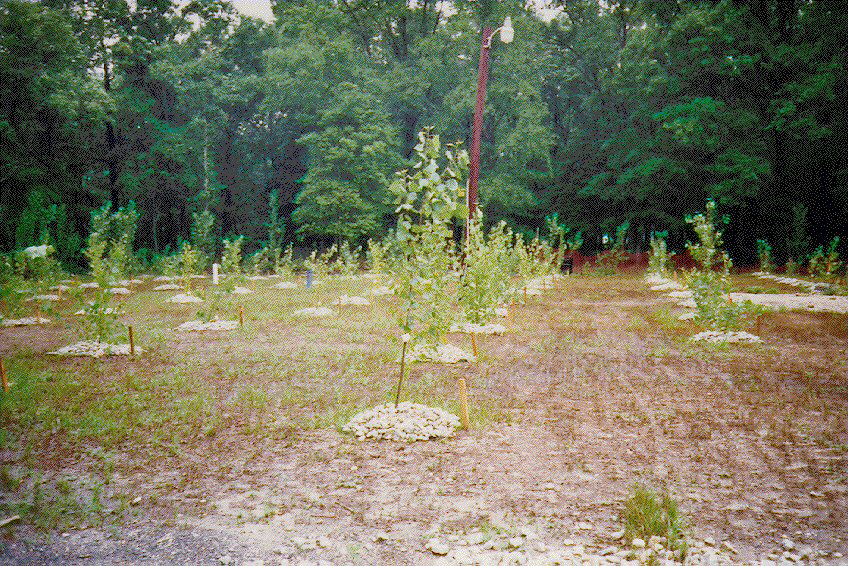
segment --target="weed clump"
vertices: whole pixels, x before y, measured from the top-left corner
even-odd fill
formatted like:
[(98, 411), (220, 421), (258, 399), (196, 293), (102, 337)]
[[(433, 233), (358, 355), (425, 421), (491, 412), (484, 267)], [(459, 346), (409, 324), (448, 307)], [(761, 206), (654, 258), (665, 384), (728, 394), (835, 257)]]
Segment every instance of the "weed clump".
[(687, 551), (687, 545), (684, 533), (685, 520), (679, 511), (676, 501), (667, 494), (658, 495), (654, 490), (641, 485), (635, 485), (630, 496), (626, 502), (623, 518), (625, 523), (625, 535), (631, 542), (637, 538), (648, 541), (653, 537), (660, 537), (665, 539), (665, 548), (679, 554), (679, 558), (684, 558)]

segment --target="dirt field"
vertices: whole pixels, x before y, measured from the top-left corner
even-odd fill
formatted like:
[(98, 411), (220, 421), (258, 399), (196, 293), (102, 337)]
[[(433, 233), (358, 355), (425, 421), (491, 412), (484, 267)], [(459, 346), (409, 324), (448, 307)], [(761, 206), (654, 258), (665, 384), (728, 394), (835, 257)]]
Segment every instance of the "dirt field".
[[(356, 411), (389, 400), (397, 373), (397, 331), (391, 322), (390, 298), (373, 299), (373, 307), (338, 307), (340, 318), (299, 320), (289, 316), (296, 306), (326, 305), (341, 293), (364, 293), (370, 282), (328, 280), (317, 295), (294, 294), (283, 301), (261, 281), (247, 303), (247, 328), (232, 333), (198, 334), (172, 332), (197, 309), (164, 305), (165, 295), (144, 291), (127, 300), (127, 321), (139, 327), (139, 343), (150, 350), (139, 359), (53, 359), (41, 354), (73, 341), (76, 324), (66, 318), (60, 325), (0, 329), (0, 352), (41, 412), (3, 400), (0, 499), (4, 516), (19, 512), (23, 518), (3, 528), (0, 563), (251, 563), (414, 564), (458, 560), (455, 550), (476, 545), (468, 538), (479, 533), (494, 541), (520, 539), (510, 548), (479, 546), (479, 559), (553, 562), (553, 553), (584, 546), (586, 555), (625, 545), (612, 534), (622, 529), (623, 503), (636, 483), (670, 493), (688, 520), (688, 536), (721, 550), (722, 560), (743, 563), (783, 554), (787, 540), (803, 561), (843, 565), (848, 551), (848, 314), (776, 312), (764, 316), (755, 332), (765, 340), (761, 345), (717, 346), (687, 342), (700, 328), (676, 319), (682, 310), (635, 275), (612, 277), (571, 276), (511, 311), (507, 335), (480, 338), (480, 363), (414, 365), (405, 398), (456, 411), (456, 377), (469, 380), (474, 426), (454, 439), (406, 444), (359, 442), (337, 430)], [(442, 559), (424, 546), (436, 534), (452, 551)], [(32, 491), (40, 481), (45, 500), (34, 512)], [(468, 337), (452, 333), (450, 342), (471, 349)], [(751, 277), (737, 280), (737, 288), (754, 283)]]

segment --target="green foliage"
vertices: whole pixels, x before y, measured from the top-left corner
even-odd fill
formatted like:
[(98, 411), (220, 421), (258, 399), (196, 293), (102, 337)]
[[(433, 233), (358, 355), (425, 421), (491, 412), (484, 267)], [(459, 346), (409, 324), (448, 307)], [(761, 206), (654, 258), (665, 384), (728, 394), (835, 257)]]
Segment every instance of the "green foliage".
[(193, 247), (189, 242), (184, 241), (181, 246), (177, 258), (177, 263), (179, 267), (179, 274), (184, 292), (191, 293), (192, 289), (192, 277), (196, 275), (201, 255), (199, 251)]
[(353, 275), (359, 270), (360, 256), (362, 251), (361, 246), (356, 248), (355, 250), (351, 250), (349, 242), (344, 240), (338, 250), (338, 252), (334, 266), (334, 270), (342, 275)]
[(671, 268), (671, 258), (675, 253), (669, 253), (667, 249), (666, 240), (668, 233), (667, 231), (656, 231), (651, 233), (650, 244), (649, 262), (648, 271), (651, 273), (663, 275), (668, 273)]
[(761, 272), (770, 273), (774, 270), (774, 266), (772, 262), (772, 254), (771, 256), (772, 249), (766, 240), (759, 239), (761, 240), (757, 240), (757, 252), (759, 260), (759, 268)]
[(243, 236), (238, 236), (240, 237), (223, 240), (223, 250), (221, 264), (221, 274), (223, 278), (222, 284), (226, 290), (232, 291), (235, 287), (243, 278), (242, 271), (242, 252)]
[[(716, 202), (708, 199), (705, 213), (700, 213), (686, 219), (692, 226), (699, 239), (697, 243), (688, 242), (687, 247), (698, 266), (687, 277), (687, 285), (692, 292), (696, 307), (696, 321), (713, 329), (725, 331), (738, 329), (754, 311), (752, 303), (748, 301), (742, 304), (732, 302), (728, 296), (731, 290), (729, 271), (732, 263), (727, 253), (722, 248), (722, 234), (716, 227)], [(724, 224), (730, 221), (726, 216), (721, 219)]]
[(624, 249), (626, 233), (629, 228), (629, 222), (625, 222), (617, 227), (615, 240), (609, 249), (599, 254), (596, 259), (596, 267), (595, 272), (600, 275), (613, 275), (618, 273), (619, 266), (625, 259), (625, 249)]
[(436, 347), (443, 342), (451, 323), (451, 288), (455, 283), (456, 257), (452, 242), (453, 235), (452, 220), (465, 217), (465, 208), (458, 203), (463, 191), (460, 182), (468, 163), (467, 152), (447, 143), (443, 165), (439, 167), (442, 160), (440, 138), (429, 130), (423, 130), (418, 137), (419, 142), (415, 147), (418, 160), (411, 170), (400, 170), (390, 188), (395, 197), (398, 219), (396, 236), (404, 258), (394, 270), (394, 290), (400, 301), (398, 323), (401, 333), (411, 336), (414, 344), (423, 341)]
[(790, 228), (787, 236), (785, 242), (788, 257), (796, 265), (803, 263), (803, 259), (807, 257), (811, 248), (811, 242), (807, 230), (807, 221), (808, 209), (805, 205), (798, 203), (793, 206), (791, 210)]
[(129, 272), (133, 256), (132, 249), (138, 222), (139, 214), (136, 209), (135, 203), (131, 201), (126, 207), (122, 207), (114, 212), (111, 211), (112, 203), (108, 202), (101, 208), (91, 212), (91, 230), (88, 240), (88, 246), (85, 255), (88, 260), (92, 275), (102, 288), (111, 282), (126, 278)]
[(832, 278), (842, 266), (837, 249), (840, 239), (837, 235), (831, 241), (825, 253), (823, 246), (818, 247), (809, 259), (808, 268), (809, 275), (816, 277)]
[(369, 238), (367, 243), (366, 256), (366, 261), (370, 272), (376, 274), (384, 273), (388, 270), (386, 254), (386, 248), (380, 241)]
[(203, 272), (209, 265), (211, 258), (215, 256), (215, 244), (216, 240), (215, 233), (215, 216), (208, 208), (201, 211), (192, 213), (191, 240), (193, 247), (197, 252), (198, 258), (197, 270)]
[(667, 494), (658, 495), (655, 491), (640, 485), (635, 485), (632, 489), (631, 494), (625, 504), (624, 512), (622, 516), (625, 524), (625, 536), (632, 541), (635, 537), (647, 541), (653, 536), (665, 538), (667, 542), (666, 547), (670, 550), (680, 552), (680, 559), (684, 559), (687, 552), (687, 546), (685, 534), (685, 520), (679, 511), (677, 503)]
[(457, 298), (467, 321), (476, 324), (486, 324), (494, 315), (494, 308), (506, 298), (510, 282), (508, 245), (513, 236), (504, 223), (492, 228), (488, 238), (484, 238), (482, 210), (477, 209), (476, 214), (469, 225), (469, 233), (463, 245), (464, 268), (462, 272)]

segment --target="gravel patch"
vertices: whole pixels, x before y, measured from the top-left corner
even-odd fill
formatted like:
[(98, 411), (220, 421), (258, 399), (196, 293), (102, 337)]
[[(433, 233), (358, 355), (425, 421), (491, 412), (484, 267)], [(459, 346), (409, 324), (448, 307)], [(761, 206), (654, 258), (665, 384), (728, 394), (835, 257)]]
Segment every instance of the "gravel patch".
[(460, 424), (459, 418), (443, 410), (405, 401), (396, 407), (392, 404), (381, 405), (357, 414), (341, 430), (352, 433), (360, 440), (372, 439), (410, 442), (435, 438), (453, 437)]
[[(121, 355), (130, 355), (130, 348), (129, 344), (111, 344), (103, 342), (91, 341), (82, 341), (47, 353), (49, 354), (63, 356), (89, 356), (97, 358), (104, 356)], [(135, 351), (136, 355), (142, 354), (142, 349), (135, 345)]]
[(107, 289), (107, 293), (108, 292), (114, 295), (128, 295), (132, 292), (127, 288), (125, 287), (115, 287)]
[(153, 288), (153, 291), (165, 291), (180, 290), (181, 288), (180, 286), (172, 283), (167, 283), (165, 284), (159, 285)]
[[(112, 307), (108, 307), (104, 310), (104, 314), (108, 315), (111, 314), (117, 314), (117, 310)], [(89, 314), (87, 308), (85, 309), (81, 309), (75, 312), (74, 314), (79, 316), (83, 316)]]
[(453, 324), (450, 328), (450, 332), (457, 332), (494, 335), (503, 335), (507, 330), (505, 326), (496, 323), (486, 324), (485, 325), (465, 322), (465, 323)]
[(254, 292), (253, 290), (243, 287), (240, 286), (236, 286), (232, 291), (233, 294), (237, 294), (241, 295), (246, 294), (250, 294)]
[(2, 322), (2, 326), (6, 327), (23, 326), (42, 324), (51, 322), (50, 319), (45, 318), (41, 317), (38, 318), (34, 317), (24, 317), (19, 319), (4, 319)]
[(705, 341), (713, 343), (725, 342), (732, 343), (761, 343), (762, 339), (750, 333), (742, 331), (706, 331), (695, 335), (690, 338), (691, 341)]
[(381, 296), (395, 294), (389, 287), (385, 286), (380, 286), (372, 289), (370, 293), (375, 296)]
[(355, 296), (349, 296), (343, 293), (339, 298), (332, 302), (333, 305), (337, 305), (368, 306), (372, 303), (363, 297)]
[(333, 310), (327, 307), (309, 307), (302, 309), (298, 310), (293, 313), (295, 316), (316, 317), (321, 317), (334, 316), (337, 314)]
[(29, 302), (37, 300), (44, 301), (57, 301), (61, 300), (59, 296), (54, 294), (44, 294), (42, 295), (38, 295), (25, 299), (25, 301)]
[(170, 282), (175, 280), (177, 278), (174, 276), (161, 275), (163, 276), (158, 276), (153, 279), (154, 282)]
[(197, 303), (203, 302), (203, 300), (199, 298), (192, 295), (184, 294), (179, 294), (165, 300), (166, 302), (182, 304)]
[(281, 282), (272, 286), (272, 288), (277, 289), (294, 289), (298, 288), (298, 285), (294, 283), (290, 282)]
[(237, 329), (239, 325), (238, 321), (211, 321), (207, 322), (197, 321), (187, 321), (176, 328), (177, 331), (229, 331)]
[(450, 344), (444, 344), (435, 347), (424, 345), (415, 346), (407, 355), (407, 360), (411, 362), (420, 361), (427, 361), (450, 364), (465, 361), (474, 361), (475, 357), (471, 354), (457, 347)]
[(99, 284), (95, 282), (90, 282), (88, 283), (84, 283), (80, 284), (80, 288), (83, 289), (95, 289), (99, 288)]

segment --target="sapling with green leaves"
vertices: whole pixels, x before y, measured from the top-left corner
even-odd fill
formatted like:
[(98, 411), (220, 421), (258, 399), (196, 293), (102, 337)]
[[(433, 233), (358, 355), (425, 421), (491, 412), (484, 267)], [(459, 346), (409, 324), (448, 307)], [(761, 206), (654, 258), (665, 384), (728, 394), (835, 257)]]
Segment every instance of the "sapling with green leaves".
[(491, 319), (495, 308), (506, 294), (509, 274), (504, 269), (509, 264), (505, 261), (506, 251), (503, 247), (504, 239), (497, 236), (497, 232), (491, 232), (488, 241), (484, 238), (482, 212), (478, 209), (469, 223), (468, 235), (463, 246), (464, 268), (462, 272), (458, 294), (458, 301), (468, 322), (478, 325), (486, 325)]
[(630, 223), (626, 221), (616, 228), (616, 234), (615, 239), (610, 248), (597, 256), (597, 273), (600, 275), (614, 275), (618, 273), (618, 269), (625, 258), (625, 240), (627, 231)]
[(197, 270), (201, 255), (199, 251), (192, 246), (189, 242), (184, 241), (181, 246), (178, 256), (180, 279), (184, 292), (188, 294), (192, 293), (192, 280)]
[(756, 243), (759, 262), (759, 270), (764, 273), (770, 273), (774, 270), (774, 266), (772, 262), (772, 249), (768, 242), (763, 239), (759, 239)]
[(359, 260), (362, 249), (358, 247), (354, 250), (351, 249), (349, 241), (344, 240), (339, 248), (335, 263), (335, 270), (342, 275), (350, 276), (355, 274), (359, 268)]
[(833, 278), (842, 265), (837, 249), (840, 239), (837, 235), (831, 241), (825, 253), (823, 246), (819, 246), (812, 255), (809, 260), (808, 269), (809, 274), (814, 277), (829, 278)]
[(221, 264), (222, 282), (222, 289), (228, 292), (232, 292), (238, 283), (243, 281), (242, 266), (242, 252), (243, 236), (238, 236), (237, 238), (223, 239), (223, 248)]
[(386, 272), (387, 268), (386, 248), (384, 246), (380, 241), (369, 238), (366, 251), (366, 260), (370, 273), (375, 274), (382, 274)]
[(687, 277), (687, 285), (692, 292), (696, 307), (695, 321), (714, 330), (726, 331), (738, 329), (746, 318), (754, 312), (750, 301), (741, 304), (732, 302), (729, 297), (731, 289), (729, 274), (732, 262), (727, 253), (722, 250), (722, 232), (717, 229), (716, 223), (720, 220), (724, 225), (730, 221), (726, 215), (717, 220), (716, 203), (711, 199), (706, 202), (706, 211), (686, 218), (686, 222), (692, 225), (700, 241), (687, 243), (687, 247), (697, 265)]
[(663, 276), (667, 275), (671, 269), (671, 258), (675, 253), (668, 253), (666, 241), (668, 231), (653, 231), (650, 237), (650, 251), (648, 259), (648, 272), (652, 274)]
[(402, 337), (401, 371), (397, 389), (396, 404), (399, 398), (406, 360), (407, 348), (423, 343), (435, 348), (444, 342), (452, 321), (451, 306), (457, 259), (453, 243), (453, 221), (465, 217), (465, 207), (459, 204), (463, 189), (460, 181), (469, 162), (467, 153), (453, 144), (447, 144), (443, 161), (439, 136), (427, 129), (419, 133), (418, 143), (415, 147), (418, 161), (411, 169), (399, 171), (389, 189), (395, 197), (397, 220), (396, 236), (403, 260), (399, 261), (394, 271), (394, 291), (399, 300), (397, 321)]

